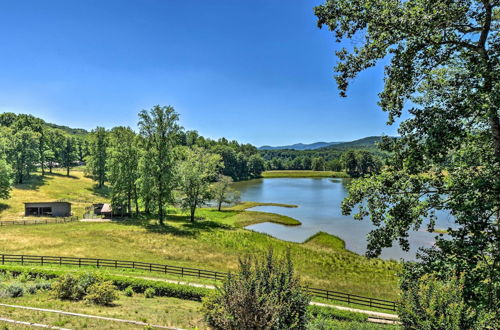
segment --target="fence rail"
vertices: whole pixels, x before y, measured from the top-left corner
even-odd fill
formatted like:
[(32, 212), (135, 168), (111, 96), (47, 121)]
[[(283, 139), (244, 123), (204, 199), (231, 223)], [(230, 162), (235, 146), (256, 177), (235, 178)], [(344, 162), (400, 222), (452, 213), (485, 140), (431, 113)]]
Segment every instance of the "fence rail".
[(33, 225), (44, 224), (63, 223), (74, 222), (79, 220), (80, 219), (76, 216), (73, 216), (69, 217), (50, 219), (42, 219), (12, 220), (0, 221), (0, 227), (2, 226), (15, 225)]
[[(229, 273), (201, 269), (161, 264), (108, 259), (88, 258), (72, 257), (50, 256), (20, 255), (0, 254), (1, 264), (10, 263), (50, 265), (66, 265), (82, 267), (83, 266), (101, 267), (121, 269), (136, 269), (159, 273), (178, 275), (217, 280), (224, 280)], [(312, 296), (335, 301), (344, 302), (348, 304), (366, 306), (385, 310), (396, 311), (397, 303), (392, 301), (374, 298), (317, 288), (305, 287), (306, 291)]]

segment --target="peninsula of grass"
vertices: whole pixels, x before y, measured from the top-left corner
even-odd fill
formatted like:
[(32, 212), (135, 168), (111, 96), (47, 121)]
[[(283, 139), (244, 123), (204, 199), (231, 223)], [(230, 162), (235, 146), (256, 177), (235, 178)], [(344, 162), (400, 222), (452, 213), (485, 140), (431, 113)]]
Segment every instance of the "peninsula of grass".
[(340, 238), (329, 234), (325, 232), (318, 232), (312, 236), (307, 239), (304, 243), (305, 244), (316, 247), (321, 248), (337, 250), (341, 250), (345, 249), (345, 241)]
[(328, 171), (323, 171), (301, 170), (273, 170), (271, 171), (266, 171), (262, 173), (262, 177), (267, 178), (349, 178), (348, 174), (344, 172)]
[(279, 207), (292, 208), (296, 208), (299, 206), (290, 204), (273, 203), (255, 202), (247, 201), (243, 201), (245, 202), (238, 203), (238, 204), (231, 207), (226, 208), (227, 210), (240, 211), (259, 206), (272, 206)]
[[(143, 218), (100, 223), (78, 222), (59, 224), (2, 227), (0, 238), (0, 252), (8, 254), (43, 255), (100, 258), (158, 263), (227, 272), (237, 270), (238, 259), (245, 255), (265, 255), (270, 247), (278, 254), (283, 254), (289, 249), (298, 273), (305, 285), (377, 298), (394, 300), (398, 297), (397, 274), (401, 266), (398, 262), (379, 259), (368, 259), (337, 246), (326, 248), (312, 239), (303, 244), (283, 241), (267, 235), (244, 229), (245, 225), (266, 221), (281, 223), (292, 221), (271, 213), (227, 209), (219, 212), (215, 209), (205, 208), (197, 211), (197, 220), (191, 223), (187, 214), (175, 209), (170, 209), (164, 225), (160, 225), (155, 218)], [(3, 203), (10, 205), (0, 213), (0, 217), (4, 217), (4, 213), (11, 214), (16, 209), (22, 209), (23, 196), (34, 201), (65, 198), (80, 206), (81, 211), (86, 204), (78, 200), (106, 200), (105, 196), (94, 189), (93, 182), (77, 173), (73, 179), (55, 175), (45, 178), (43, 185), (14, 188), (13, 194), (14, 198)]]

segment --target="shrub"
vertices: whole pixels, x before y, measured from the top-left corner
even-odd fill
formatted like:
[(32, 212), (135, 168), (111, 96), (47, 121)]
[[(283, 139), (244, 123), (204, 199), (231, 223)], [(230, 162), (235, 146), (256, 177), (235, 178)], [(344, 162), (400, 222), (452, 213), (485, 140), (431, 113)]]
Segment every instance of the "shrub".
[(6, 287), (5, 291), (7, 296), (13, 298), (20, 297), (24, 295), (24, 290), (22, 286), (21, 285), (17, 283), (14, 283)]
[(133, 288), (131, 286), (127, 286), (129, 287), (125, 288), (124, 292), (125, 296), (129, 297), (133, 296), (134, 292)]
[(92, 273), (84, 273), (79, 275), (67, 274), (60, 276), (54, 284), (53, 287), (54, 292), (57, 298), (62, 299), (77, 300), (81, 300), (86, 297), (89, 292), (90, 287), (97, 283), (99, 283), (103, 281), (102, 277), (96, 274)]
[(116, 288), (111, 281), (104, 281), (102, 282), (98, 282), (93, 284), (88, 288), (88, 292), (86, 296), (85, 295), (85, 300), (97, 305), (109, 305), (118, 298)]
[[(431, 275), (425, 275), (418, 279), (415, 279), (411, 282), (407, 281), (404, 286), (398, 312), (401, 321), (405, 329), (439, 329), (448, 330), (471, 329), (493, 329), (499, 325), (492, 314), (483, 313), (476, 308), (473, 308), (467, 305), (463, 296), (463, 280), (454, 278), (447, 280), (441, 280)], [(482, 326), (489, 323), (487, 327)]]
[(29, 294), (35, 294), (37, 291), (37, 287), (35, 283), (31, 283), (26, 286), (26, 292)]
[(60, 299), (77, 300), (81, 299), (75, 289), (78, 285), (78, 281), (76, 277), (71, 274), (65, 274), (60, 277), (55, 282), (53, 286), (53, 291), (55, 296)]
[(50, 282), (46, 281), (39, 281), (35, 283), (35, 285), (37, 290), (50, 290), (52, 288), (52, 284)]
[(275, 260), (270, 250), (266, 259), (261, 261), (248, 258), (241, 259), (238, 273), (229, 275), (221, 287), (217, 289), (216, 293), (204, 300), (203, 309), (207, 323), (213, 328), (222, 329), (305, 329), (307, 322), (307, 307), (309, 303), (309, 298), (304, 292), (297, 277), (294, 272), (289, 252), (284, 260)]
[(156, 293), (154, 288), (147, 288), (144, 292), (146, 298), (152, 298), (154, 297)]

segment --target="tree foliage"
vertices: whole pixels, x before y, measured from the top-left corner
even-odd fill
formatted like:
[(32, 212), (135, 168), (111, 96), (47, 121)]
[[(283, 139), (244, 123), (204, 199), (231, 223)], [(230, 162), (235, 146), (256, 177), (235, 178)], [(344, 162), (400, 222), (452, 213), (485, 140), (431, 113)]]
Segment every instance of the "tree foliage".
[(166, 204), (173, 201), (172, 191), (174, 187), (174, 148), (177, 144), (179, 137), (180, 127), (178, 123), (179, 116), (171, 106), (161, 108), (158, 104), (148, 111), (142, 110), (139, 114), (139, 127), (145, 151), (145, 156), (148, 162), (152, 162), (148, 166), (148, 173), (153, 180), (148, 181), (154, 188), (157, 209), (160, 223), (163, 223), (164, 217), (164, 211)]
[(102, 127), (98, 127), (92, 131), (89, 136), (89, 154), (86, 159), (86, 169), (98, 184), (98, 187), (103, 187), (106, 179), (107, 148), (108, 146), (108, 133), (106, 129)]
[(447, 210), (452, 214), (456, 226), (448, 228), (449, 237), (437, 237), (435, 248), (421, 253), (421, 265), (410, 271), (420, 274), (433, 273), (444, 276), (450, 273), (463, 274), (465, 300), (467, 304), (493, 311), (499, 311), (500, 273), (499, 229), (500, 207), (500, 124), (499, 115), (500, 93), (500, 74), (499, 2), (486, 0), (413, 0), (407, 1), (329, 0), (315, 9), (319, 27), (326, 25), (334, 34), (337, 41), (349, 38), (357, 40), (357, 46), (338, 50), (337, 81), (341, 95), (345, 96), (350, 80), (382, 59), (386, 59), (384, 90), (380, 94), (379, 106), (388, 113), (391, 125), (407, 108), (409, 116), (399, 127), (400, 139), (385, 140), (383, 147), (392, 154), (381, 174), (354, 182), (350, 187), (349, 197), (343, 202), (343, 212), (349, 214), (358, 204), (359, 208), (356, 218), (370, 217), (376, 228), (369, 236), (368, 253), (371, 257), (377, 255), (396, 240), (404, 249), (408, 249), (408, 231), (419, 229), (426, 222), (427, 230), (432, 231), (436, 219), (435, 210)]
[(203, 205), (212, 198), (212, 192), (210, 184), (217, 176), (219, 169), (223, 164), (220, 155), (214, 154), (209, 152), (205, 149), (195, 146), (188, 148), (181, 149), (181, 160), (178, 162), (176, 170), (178, 189), (180, 193), (179, 200), (182, 207), (190, 212), (190, 217), (191, 221), (195, 221), (195, 213), (197, 208)]
[(216, 182), (212, 186), (213, 198), (217, 205), (218, 211), (221, 211), (221, 208), (224, 203), (237, 203), (240, 199), (240, 192), (230, 187), (233, 182), (232, 178), (224, 175), (219, 175)]
[(299, 278), (295, 275), (289, 252), (285, 259), (276, 259), (271, 250), (264, 260), (253, 260), (249, 258), (240, 259), (239, 271), (235, 274), (230, 274), (214, 295), (205, 300), (203, 308), (206, 320), (213, 329), (240, 329), (244, 330), (257, 329), (306, 329), (307, 321), (307, 308), (310, 299), (300, 286)]

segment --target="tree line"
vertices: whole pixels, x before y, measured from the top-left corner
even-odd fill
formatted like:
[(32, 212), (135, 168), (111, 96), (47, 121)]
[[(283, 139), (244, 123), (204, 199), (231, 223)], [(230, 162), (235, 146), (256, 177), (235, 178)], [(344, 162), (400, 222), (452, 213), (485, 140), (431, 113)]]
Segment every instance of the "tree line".
[(260, 151), (265, 161), (265, 170), (294, 170), (333, 171), (344, 171), (353, 177), (359, 177), (368, 174), (377, 173), (382, 167), (385, 155), (373, 150), (357, 149), (320, 151), (312, 151), (284, 150)]
[(109, 186), (114, 214), (157, 214), (161, 223), (164, 219), (166, 206), (175, 204), (189, 211), (191, 220), (195, 220), (195, 209), (213, 199), (220, 209), (221, 205), (238, 199), (237, 192), (230, 188), (230, 182), (260, 177), (266, 163), (251, 144), (242, 144), (222, 138), (216, 141), (199, 135), (196, 131), (185, 131), (179, 124), (179, 114), (171, 107), (156, 106), (148, 111), (144, 110), (139, 113), (138, 132), (130, 128), (121, 126), (110, 129), (99, 127), (83, 135), (81, 131), (46, 123), (42, 120), (31, 115), (4, 113), (0, 115), (0, 198), (9, 198), (12, 185), (26, 183), (31, 174), (39, 168), (42, 176), (57, 167), (65, 169), (68, 177), (72, 168), (78, 165), (85, 165), (85, 174), (95, 180), (97, 187)]

